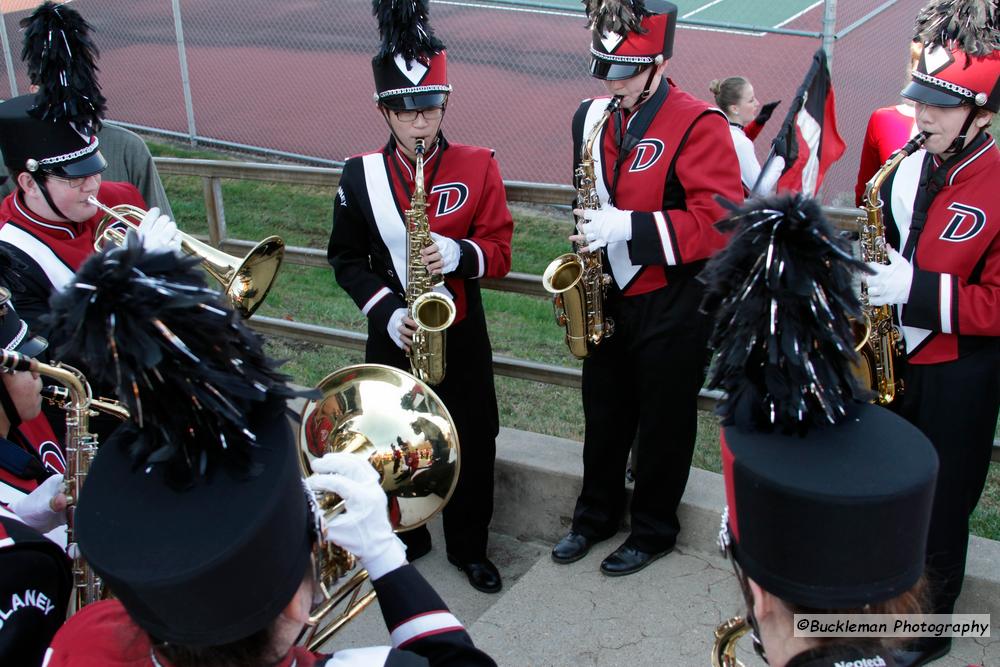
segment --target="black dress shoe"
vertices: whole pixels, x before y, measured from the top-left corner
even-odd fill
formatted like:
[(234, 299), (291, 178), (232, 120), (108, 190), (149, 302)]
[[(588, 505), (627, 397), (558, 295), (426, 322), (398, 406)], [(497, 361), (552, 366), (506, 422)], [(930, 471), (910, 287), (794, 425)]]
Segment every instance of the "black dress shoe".
[(946, 655), (951, 649), (951, 638), (926, 638), (908, 645), (903, 648), (892, 651), (892, 656), (897, 667), (917, 667), (925, 665)]
[(593, 544), (600, 540), (592, 540), (581, 534), (571, 531), (556, 543), (552, 550), (551, 555), (553, 561), (560, 564), (568, 564), (579, 560), (585, 556), (589, 551)]
[(399, 533), (398, 536), (404, 544), (406, 548), (406, 557), (408, 562), (412, 563), (423, 556), (430, 552), (432, 545), (431, 535), (424, 525), (416, 529)]
[(600, 568), (601, 572), (608, 576), (622, 576), (638, 572), (659, 558), (673, 551), (673, 546), (657, 552), (645, 552), (625, 543), (602, 561)]
[(494, 564), (485, 558), (479, 561), (462, 562), (448, 553), (448, 561), (464, 572), (473, 588), (485, 593), (498, 593), (502, 588), (502, 581), (499, 573)]

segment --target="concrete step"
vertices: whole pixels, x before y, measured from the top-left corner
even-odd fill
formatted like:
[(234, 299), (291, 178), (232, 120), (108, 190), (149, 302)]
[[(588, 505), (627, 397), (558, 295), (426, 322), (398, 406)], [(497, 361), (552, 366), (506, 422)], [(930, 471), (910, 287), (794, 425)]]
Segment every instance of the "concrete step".
[[(550, 546), (567, 529), (582, 474), (580, 443), (503, 428), (498, 443), (496, 506), (489, 554), (502, 573), (505, 588), (498, 596), (479, 593), (469, 586), (463, 574), (446, 561), (439, 518), (430, 523), (435, 548), (416, 564), (470, 631), (474, 640), (502, 666), (667, 665), (708, 666), (715, 625), (741, 611), (740, 595), (729, 562), (720, 557), (715, 543), (724, 500), (721, 476), (694, 468), (679, 512), (683, 527), (677, 550), (635, 575), (611, 579), (600, 574), (599, 562), (625, 539), (626, 532), (596, 546), (589, 556), (571, 565), (556, 565), (549, 557)], [(957, 639), (950, 655), (934, 665), (961, 667), (968, 665), (1000, 666), (1000, 543), (974, 538), (970, 546), (969, 570), (959, 612), (993, 614), (993, 639)], [(375, 604), (328, 643), (330, 649), (388, 643), (388, 635)], [(740, 657), (747, 666), (761, 664), (745, 639), (740, 645)]]

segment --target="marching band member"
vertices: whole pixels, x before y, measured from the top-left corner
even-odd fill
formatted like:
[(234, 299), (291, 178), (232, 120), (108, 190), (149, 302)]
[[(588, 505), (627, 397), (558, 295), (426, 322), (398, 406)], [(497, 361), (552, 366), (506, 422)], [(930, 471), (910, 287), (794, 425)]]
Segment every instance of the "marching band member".
[[(39, 417), (41, 409), (41, 380), (36, 372), (2, 370), (0, 374), (0, 664), (38, 666), (54, 634), (64, 620), (71, 589), (70, 565), (62, 546), (43, 535), (65, 524), (66, 497), (61, 491), (63, 476), (47, 470), (39, 453), (17, 431), (21, 423)], [(47, 345), (43, 339), (33, 336), (10, 304), (10, 292), (0, 287), (0, 348), (30, 357), (39, 355)]]
[[(594, 151), (597, 188), (603, 206), (598, 210), (578, 210), (580, 233), (570, 238), (586, 251), (605, 253), (604, 266), (614, 279), (604, 308), (616, 329), (583, 363), (583, 399), (585, 419), (583, 488), (576, 504), (570, 532), (555, 545), (551, 556), (556, 563), (572, 563), (587, 554), (592, 545), (617, 533), (624, 510), (625, 494), (622, 477), (631, 443), (638, 435), (630, 537), (601, 563), (601, 571), (610, 576), (631, 574), (673, 550), (680, 527), (676, 512), (688, 477), (697, 429), (697, 399), (707, 364), (708, 319), (698, 312), (703, 290), (695, 278), (707, 258), (723, 246), (726, 239), (712, 227), (722, 210), (714, 197), (743, 200), (739, 166), (724, 114), (685, 92), (663, 76), (672, 52), (678, 7), (662, 0), (639, 3), (595, 0), (587, 4), (592, 30), (591, 71), (621, 103), (596, 139)], [(579, 160), (583, 143), (610, 103), (607, 97), (584, 101), (573, 118), (574, 157)]]
[[(52, 67), (48, 57), (53, 28), (68, 30), (75, 52), (84, 58), (82, 65), (88, 68), (96, 87), (98, 49), (89, 38), (91, 27), (70, 4), (57, 4), (46, 0), (29, 16), (21, 20), (20, 25), (24, 35), (21, 57), (27, 66), (31, 94), (46, 85), (57, 85), (62, 74), (62, 67)], [(146, 204), (159, 208), (163, 214), (172, 217), (170, 206), (150, 151), (142, 138), (124, 127), (109, 123), (103, 123), (97, 132), (102, 154), (109, 165), (103, 175), (104, 180), (128, 182), (137, 188)], [(0, 197), (5, 197), (16, 189), (16, 184), (8, 176), (6, 168), (0, 163)]]
[[(814, 202), (796, 194), (755, 201), (719, 225), (735, 231), (728, 247), (711, 261), (703, 276), (707, 284), (706, 308), (717, 314), (712, 342), (718, 352), (710, 386), (724, 390), (718, 411), (722, 419), (721, 452), (726, 498), (719, 543), (733, 562), (747, 608), (745, 619), (759, 654), (772, 667), (833, 667), (837, 665), (895, 665), (891, 646), (874, 637), (804, 637), (795, 614), (865, 614), (921, 613), (925, 547), (938, 460), (927, 437), (890, 410), (869, 404), (851, 369), (856, 357), (850, 317), (860, 317), (860, 304), (853, 290), (851, 268), (862, 268)], [(712, 650), (717, 658), (726, 652), (725, 642)]]
[[(35, 32), (45, 32), (50, 43), (36, 67), (42, 84), (37, 94), (23, 95), (0, 103), (0, 152), (17, 189), (0, 202), (0, 247), (4, 247), (25, 265), (21, 288), (14, 290), (14, 300), (21, 314), (34, 330), (46, 333), (39, 318), (46, 312), (49, 295), (63, 287), (93, 250), (95, 228), (103, 215), (88, 199), (93, 196), (106, 205), (130, 204), (145, 209), (145, 203), (135, 187), (127, 183), (102, 182), (102, 173), (108, 165), (99, 148), (98, 132), (104, 112), (104, 99), (94, 77), (92, 46), (86, 31), (80, 32), (66, 9), (47, 12), (32, 24)], [(175, 223), (152, 208), (141, 223), (146, 244), (180, 247)]]
[[(917, 128), (927, 136), (924, 148), (905, 159), (883, 186), (882, 197), (890, 265), (871, 264), (875, 274), (866, 279), (872, 305), (894, 305), (905, 343), (905, 361), (899, 371), (904, 387), (895, 409), (931, 439), (941, 464), (926, 554), (935, 614), (952, 614), (964, 577), (969, 532), (967, 523), (985, 486), (1000, 403), (1000, 202), (995, 195), (1000, 169), (1000, 152), (987, 129), (1000, 106), (1000, 31), (980, 2), (931, 2), (918, 17), (917, 33), (925, 46), (911, 82), (900, 94), (915, 102)], [(920, 641), (915, 649), (921, 660), (948, 653), (950, 638)]]
[(753, 189), (760, 175), (761, 167), (756, 155), (752, 140), (746, 132), (746, 127), (755, 121), (760, 104), (755, 95), (752, 84), (743, 76), (734, 76), (719, 80), (713, 80), (709, 86), (718, 108), (722, 110), (729, 122), (731, 135), (739, 162), (744, 193), (748, 195)]
[[(79, 332), (58, 352), (81, 358), (98, 382), (120, 377), (119, 397), (133, 417), (102, 445), (89, 470), (75, 515), (75, 537), (86, 560), (115, 597), (93, 603), (74, 615), (55, 637), (45, 663), (49, 667), (124, 665), (160, 667), (289, 667), (371, 665), (492, 665), (422, 576), (410, 565), (386, 518), (386, 497), (370, 464), (335, 453), (317, 461), (309, 488), (335, 492), (344, 499), (347, 511), (325, 523), (301, 476), (296, 445), (285, 411), (286, 398), (296, 395), (263, 352), (263, 342), (215, 292), (206, 288), (196, 260), (167, 252), (146, 252), (131, 237), (128, 245), (91, 257), (67, 288), (53, 300), (54, 328)], [(312, 564), (313, 544), (326, 538), (353, 552), (370, 573), (394, 646), (344, 650), (329, 657), (293, 645), (308, 621), (317, 585)]]
[[(452, 499), (442, 513), (448, 560), (465, 572), (473, 588), (492, 594), (502, 589), (501, 575), (487, 556), (488, 530), (493, 510), (495, 440), (499, 427), (491, 351), (478, 280), (505, 276), (510, 268), (513, 224), (499, 170), (491, 149), (448, 142), (440, 131), (452, 87), (448, 84), (446, 51), (428, 25), (426, 0), (403, 4), (387, 0), (376, 5), (383, 45), (373, 61), (377, 107), (391, 133), (385, 148), (347, 160), (335, 199), (328, 257), (339, 285), (349, 294), (369, 321), (365, 360), (410, 370), (407, 354), (417, 325), (408, 315), (405, 295), (409, 257), (404, 212), (410, 209), (415, 185), (416, 142), (425, 141), (424, 167), (427, 215), (433, 243), (421, 251), (419, 260), (433, 274), (445, 275), (444, 290), (455, 300), (455, 322), (446, 331), (446, 374), (436, 389), (456, 423), (462, 454), (460, 477)], [(426, 526), (402, 534), (411, 561), (427, 553), (432, 545)], [(403, 17), (392, 16), (393, 11), (409, 12)]]

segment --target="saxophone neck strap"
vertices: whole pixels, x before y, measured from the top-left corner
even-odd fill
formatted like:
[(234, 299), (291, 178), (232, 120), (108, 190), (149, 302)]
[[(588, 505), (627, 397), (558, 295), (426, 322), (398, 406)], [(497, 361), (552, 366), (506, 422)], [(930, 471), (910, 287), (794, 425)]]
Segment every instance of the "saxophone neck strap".
[(636, 108), (632, 108), (632, 121), (626, 124), (624, 110), (620, 109), (616, 112), (613, 118), (615, 124), (614, 135), (618, 150), (615, 162), (611, 190), (609, 194), (609, 203), (614, 204), (620, 170), (626, 158), (644, 137), (657, 114), (667, 98), (670, 86), (667, 80), (663, 79), (652, 94)]
[[(400, 168), (397, 148), (397, 142), (394, 135), (387, 146), (388, 160), (392, 166), (393, 170), (403, 189), (406, 201), (412, 201), (413, 194), (409, 179), (405, 177)], [(424, 190), (429, 193), (431, 188), (431, 183), (435, 181), (437, 174), (442, 162), (442, 155), (438, 155), (438, 159), (434, 160), (431, 168), (431, 172), (429, 176), (425, 174), (424, 183)], [(435, 148), (442, 153), (446, 149), (448, 145), (442, 133), (439, 132), (437, 140), (431, 148)]]

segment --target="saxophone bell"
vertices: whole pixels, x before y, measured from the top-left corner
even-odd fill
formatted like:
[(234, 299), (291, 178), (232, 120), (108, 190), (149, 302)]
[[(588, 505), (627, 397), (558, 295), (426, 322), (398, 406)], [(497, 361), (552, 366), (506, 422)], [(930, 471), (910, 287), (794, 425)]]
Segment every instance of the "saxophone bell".
[(739, 640), (752, 629), (750, 625), (743, 616), (734, 616), (717, 626), (714, 633), (714, 642), (711, 655), (711, 667), (743, 667), (743, 663), (736, 658), (736, 647)]

